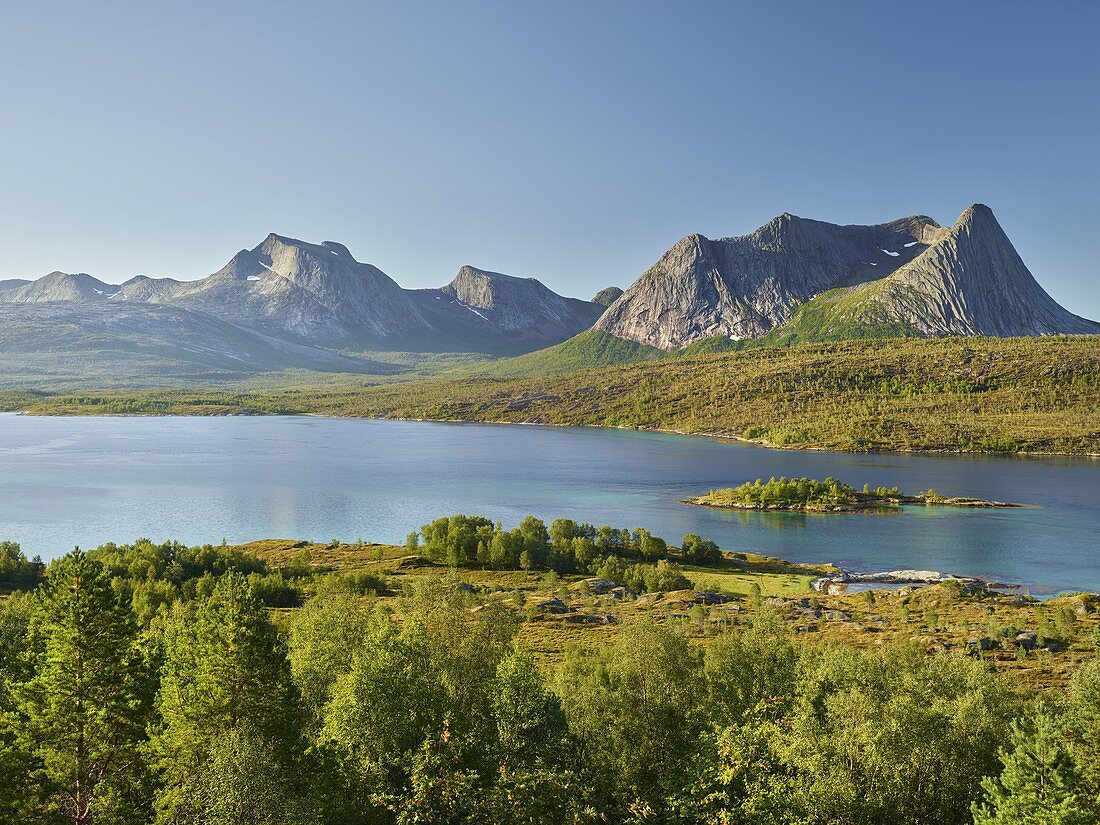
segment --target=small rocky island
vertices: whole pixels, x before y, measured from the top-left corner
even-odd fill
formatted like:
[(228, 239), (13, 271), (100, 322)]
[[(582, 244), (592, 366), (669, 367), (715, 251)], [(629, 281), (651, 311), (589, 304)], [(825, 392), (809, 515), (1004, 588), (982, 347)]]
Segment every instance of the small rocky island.
[(806, 478), (773, 478), (765, 482), (761, 478), (736, 487), (714, 490), (704, 495), (686, 499), (684, 503), (709, 507), (751, 510), (841, 513), (899, 507), (905, 505), (945, 506), (981, 508), (1008, 508), (1022, 506), (1017, 504), (972, 498), (946, 497), (932, 489), (912, 495), (903, 494), (896, 486), (872, 488), (866, 484), (861, 491), (830, 477), (822, 481)]

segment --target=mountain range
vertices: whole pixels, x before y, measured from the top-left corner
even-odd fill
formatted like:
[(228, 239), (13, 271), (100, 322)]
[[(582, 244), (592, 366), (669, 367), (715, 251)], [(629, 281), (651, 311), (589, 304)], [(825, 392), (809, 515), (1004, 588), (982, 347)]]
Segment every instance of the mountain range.
[(976, 204), (967, 208), (952, 227), (943, 227), (927, 216), (912, 216), (872, 226), (841, 226), (784, 213), (749, 235), (711, 240), (697, 234), (682, 238), (609, 307), (594, 327), (612, 336), (666, 350), (679, 349), (708, 338), (720, 337), (738, 340), (785, 335), (787, 340), (862, 337), (884, 333), (930, 337), (957, 335), (1019, 336), (1100, 333), (1100, 324), (1072, 314), (1056, 303), (1036, 282), (987, 206)]
[(539, 281), (463, 266), (449, 284), (437, 289), (405, 289), (377, 267), (357, 261), (344, 245), (330, 241), (315, 244), (273, 234), (251, 249), (241, 249), (219, 271), (194, 281), (138, 276), (116, 286), (82, 273), (52, 272), (36, 280), (0, 280), (0, 376), (44, 357), (54, 367), (67, 359), (78, 373), (82, 364), (148, 373), (195, 377), (246, 374), (290, 368), (382, 374), (399, 368), (381, 353), (472, 353), (482, 357), (509, 356), (552, 348), (531, 363), (545, 364), (559, 348), (572, 365), (583, 365), (586, 359), (634, 358), (644, 351), (674, 351), (711, 341), (777, 343), (838, 338), (902, 336), (1098, 334), (1100, 325), (1064, 310), (1038, 285), (988, 207), (975, 203), (948, 228), (921, 214), (870, 226), (842, 226), (784, 213), (748, 235), (711, 240), (696, 233), (680, 240), (626, 290), (607, 286), (588, 301), (558, 295)]

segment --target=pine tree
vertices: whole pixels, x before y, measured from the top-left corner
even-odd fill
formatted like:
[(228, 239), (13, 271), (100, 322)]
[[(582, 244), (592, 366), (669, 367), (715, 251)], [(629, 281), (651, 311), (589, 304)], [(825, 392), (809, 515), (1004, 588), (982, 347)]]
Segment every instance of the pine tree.
[(1010, 738), (1010, 749), (1002, 749), (999, 755), (1004, 767), (1000, 777), (987, 777), (981, 782), (986, 798), (982, 803), (973, 805), (974, 825), (1014, 825), (1027, 822), (1036, 825), (1083, 825), (1093, 820), (1086, 811), (1084, 801), (1078, 793), (1079, 778), (1072, 756), (1064, 746), (1064, 724), (1040, 703), (1028, 719), (1013, 722)]
[(136, 802), (127, 796), (143, 773), (139, 752), (147, 719), (145, 672), (136, 644), (136, 632), (128, 606), (119, 603), (103, 567), (78, 550), (58, 561), (41, 591), (31, 620), (29, 650), (30, 679), (13, 687), (14, 728), (19, 746), (37, 762), (36, 779), (46, 811), (56, 812), (75, 825), (84, 825), (111, 808), (126, 810), (133, 816)]
[(165, 633), (165, 658), (158, 704), (164, 725), (153, 743), (160, 756), (164, 786), (159, 805), (170, 816), (190, 809), (198, 801), (200, 787), (219, 740), (247, 728), (250, 742), (256, 739), (271, 757), (289, 765), (300, 745), (295, 738), (301, 710), (299, 696), (292, 679), (285, 645), (245, 577), (230, 573), (220, 578), (211, 597), (193, 612), (181, 606), (175, 609)]

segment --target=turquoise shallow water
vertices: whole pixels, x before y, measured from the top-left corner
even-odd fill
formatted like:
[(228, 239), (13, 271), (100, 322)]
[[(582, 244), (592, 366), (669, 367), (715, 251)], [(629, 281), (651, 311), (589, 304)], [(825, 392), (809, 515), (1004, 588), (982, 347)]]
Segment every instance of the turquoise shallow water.
[[(913, 567), (984, 576), (1028, 585), (1036, 592), (1064, 589), (1100, 590), (1100, 461), (1087, 459), (835, 454), (768, 450), (706, 439), (612, 430), (302, 418), (58, 418), (0, 415), (0, 538), (19, 541), (28, 553), (51, 557), (74, 547), (145, 537), (200, 543), (235, 542), (264, 537), (397, 541), (432, 517), (458, 512), (482, 514), (511, 526), (527, 513), (649, 529), (673, 542), (688, 531), (715, 539), (725, 549), (763, 552), (798, 561), (830, 561), (858, 571)], [(977, 511), (914, 507), (891, 515), (763, 514), (711, 510), (679, 504), (681, 498), (717, 487), (773, 475), (835, 477), (856, 485), (898, 484), (906, 492), (934, 487), (942, 493), (1028, 503), (1027, 509)]]

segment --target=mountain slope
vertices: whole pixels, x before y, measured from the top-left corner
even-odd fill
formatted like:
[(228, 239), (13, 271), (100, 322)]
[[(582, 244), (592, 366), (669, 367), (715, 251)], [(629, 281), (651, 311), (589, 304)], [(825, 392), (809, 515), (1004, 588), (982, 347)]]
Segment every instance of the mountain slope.
[(620, 365), (670, 356), (670, 354), (650, 346), (618, 338), (595, 329), (588, 329), (565, 341), (547, 348), (490, 363), (462, 368), (456, 372), (481, 376), (496, 376), (503, 377), (548, 375), (598, 367)]
[(374, 266), (356, 261), (344, 246), (330, 241), (317, 245), (272, 234), (252, 250), (241, 250), (219, 271), (198, 281), (183, 282), (166, 279), (133, 279), (121, 288), (119, 300), (165, 303), (197, 310), (246, 326), (315, 343), (326, 343), (384, 338), (410, 325), (423, 323), (418, 312), (399, 285)]
[(0, 280), (0, 292), (9, 290), (28, 285), (31, 281), (24, 279), (7, 279), (5, 280)]
[(105, 283), (87, 274), (72, 274), (55, 271), (32, 282), (0, 293), (0, 303), (12, 303), (25, 304), (64, 301), (95, 302), (108, 298), (118, 291), (118, 286)]
[(211, 316), (176, 307), (112, 302), (44, 302), (19, 306), (0, 303), (0, 382), (21, 385), (48, 380), (51, 385), (77, 385), (154, 384), (166, 382), (239, 378), (255, 373), (299, 369), (329, 372), (380, 374), (395, 371), (391, 365), (346, 357), (332, 352), (295, 343), (231, 324)]
[(877, 289), (868, 291), (859, 308), (859, 317), (867, 322), (905, 323), (925, 336), (966, 335), (985, 335), (1003, 337), (1055, 334), (1100, 334), (1100, 324), (1074, 315), (1059, 305), (1035, 280), (988, 207), (977, 203), (968, 208), (948, 232), (913, 261), (894, 272)]
[(906, 334), (930, 336), (959, 335), (1017, 336), (1056, 333), (1098, 333), (1100, 325), (1063, 310), (1035, 281), (987, 206), (973, 205), (948, 229), (921, 215), (874, 226), (839, 226), (784, 214), (750, 235), (713, 241), (697, 234), (681, 240), (616, 301), (595, 327), (617, 337), (675, 350), (709, 338), (812, 340)]
[(10, 289), (0, 292), (0, 301), (16, 304), (75, 301), (171, 305), (201, 312), (231, 323), (303, 343), (364, 351), (478, 352), (495, 355), (517, 354), (556, 344), (590, 327), (604, 308), (591, 302), (559, 296), (534, 278), (520, 278), (463, 266), (451, 283), (440, 289), (405, 290), (377, 267), (357, 261), (344, 245), (329, 241), (315, 244), (272, 234), (254, 248), (239, 251), (218, 272), (194, 281), (137, 276), (116, 287), (90, 277), (56, 272), (33, 282), (10, 282)]
[(680, 240), (610, 306), (595, 327), (614, 336), (668, 350), (681, 348), (699, 340), (719, 335), (738, 339), (756, 337), (787, 320), (797, 307), (817, 294), (841, 284), (856, 284), (879, 278), (915, 258), (940, 228), (931, 218), (916, 216), (874, 226), (840, 226), (783, 214), (749, 235), (713, 240), (697, 234)]
[(534, 278), (519, 278), (463, 265), (451, 283), (437, 290), (417, 290), (409, 292), (435, 332), (452, 336), (457, 342), (477, 346), (487, 352), (523, 353), (555, 344), (591, 327), (602, 311), (602, 307), (591, 302), (560, 296)]

